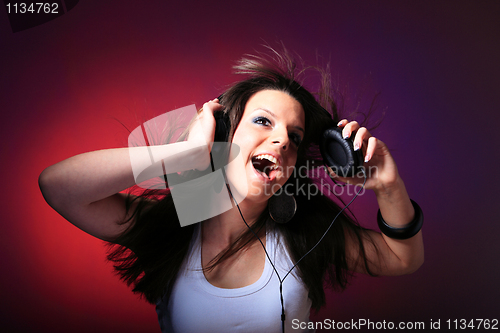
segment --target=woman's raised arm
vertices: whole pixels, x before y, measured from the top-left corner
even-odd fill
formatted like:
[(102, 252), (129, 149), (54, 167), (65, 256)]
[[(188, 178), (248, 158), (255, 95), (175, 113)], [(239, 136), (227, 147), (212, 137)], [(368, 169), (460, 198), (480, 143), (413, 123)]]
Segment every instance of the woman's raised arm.
[[(48, 204), (69, 221), (82, 230), (100, 239), (111, 241), (123, 232), (131, 222), (128, 221), (134, 209), (130, 209), (128, 215), (125, 204), (127, 195), (120, 192), (140, 182), (162, 174), (158, 174), (158, 170), (174, 173), (192, 169), (204, 169), (210, 164), (209, 149), (215, 127), (215, 121), (213, 117), (213, 111), (221, 108), (220, 104), (215, 100), (204, 104), (204, 110), (193, 125), (191, 133), (187, 141), (157, 146), (124, 148), (101, 150), (82, 154), (64, 160), (45, 169), (39, 177), (39, 185), (43, 195)], [(158, 167), (162, 162), (164, 166)]]
[[(359, 126), (356, 122), (349, 122), (342, 120), (338, 125), (343, 128), (343, 137), (350, 137), (355, 131), (354, 144), (355, 149), (367, 148), (364, 153), (365, 159), (365, 167), (368, 171), (368, 177), (365, 185), (366, 189), (371, 189), (375, 192), (380, 210), (380, 215), (390, 228), (405, 228), (413, 221), (417, 222), (422, 216), (416, 212), (407, 192), (403, 181), (399, 175), (396, 165), (386, 145), (381, 141), (371, 136), (367, 129)], [(379, 275), (399, 275), (411, 273), (420, 267), (424, 260), (424, 250), (422, 232), (418, 231), (413, 237), (406, 239), (396, 239), (389, 237), (384, 234), (371, 231), (363, 231), (365, 249), (370, 272)], [(359, 248), (352, 235), (347, 234), (346, 242), (348, 258), (353, 271), (366, 273), (366, 268), (359, 258)], [(337, 178), (344, 182), (360, 185), (364, 180), (358, 178)]]
[(127, 228), (128, 224), (117, 224), (126, 220), (125, 194), (119, 193), (135, 184), (134, 177), (132, 172), (128, 149), (123, 148), (90, 152), (69, 158), (47, 168), (39, 175), (39, 185), (45, 199), (50, 206), (70, 222), (87, 233), (104, 240), (112, 240)]

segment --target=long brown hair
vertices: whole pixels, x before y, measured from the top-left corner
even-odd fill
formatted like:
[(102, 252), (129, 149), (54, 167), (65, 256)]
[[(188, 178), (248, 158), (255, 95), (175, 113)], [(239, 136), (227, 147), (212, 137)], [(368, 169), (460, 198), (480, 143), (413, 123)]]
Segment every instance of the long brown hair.
[[(113, 262), (117, 273), (128, 285), (132, 284), (134, 292), (139, 293), (152, 303), (169, 296), (178, 273), (187, 253), (194, 229), (193, 225), (181, 228), (169, 190), (152, 190), (144, 191), (142, 196), (130, 199), (128, 209), (135, 203), (131, 227), (110, 244), (108, 259)], [(305, 114), (305, 136), (299, 147), (296, 169), (306, 168), (311, 169), (322, 166), (322, 160), (318, 147), (321, 131), (327, 127), (335, 126), (339, 119), (338, 112), (329, 83), (328, 73), (320, 70), (322, 81), (316, 97), (299, 83), (307, 68), (297, 68), (297, 64), (286, 50), (279, 52), (272, 50), (268, 56), (252, 56), (244, 58), (235, 66), (236, 73), (246, 75), (246, 79), (233, 84), (222, 96), (222, 103), (230, 121), (229, 142), (240, 121), (247, 102), (254, 93), (263, 90), (279, 90), (295, 98), (303, 107)], [(325, 304), (324, 284), (341, 291), (347, 286), (351, 273), (348, 269), (345, 234), (353, 234), (359, 250), (359, 258), (364, 264), (366, 271), (370, 273), (362, 240), (362, 229), (346, 214), (342, 214), (316, 249), (297, 264), (297, 273), (307, 287), (313, 308), (318, 309)], [(266, 224), (277, 229), (284, 239), (289, 253), (295, 262), (311, 249), (320, 238), (340, 209), (329, 197), (320, 194), (312, 196), (301, 192), (299, 188), (310, 188), (316, 186), (312, 177), (306, 173), (296, 172), (287, 180), (287, 191), (294, 193), (298, 208), (294, 218), (286, 224), (273, 224), (266, 209), (252, 226), (254, 232), (263, 234)], [(211, 269), (257, 239), (248, 229), (238, 239), (215, 258), (206, 269)]]

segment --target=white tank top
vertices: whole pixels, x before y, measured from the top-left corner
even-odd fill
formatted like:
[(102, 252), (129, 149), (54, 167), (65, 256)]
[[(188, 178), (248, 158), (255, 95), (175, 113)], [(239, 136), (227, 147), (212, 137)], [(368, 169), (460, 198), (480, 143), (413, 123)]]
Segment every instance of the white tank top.
[[(241, 288), (231, 289), (218, 288), (208, 282), (203, 273), (201, 263), (201, 227), (200, 223), (195, 230), (188, 254), (180, 271), (167, 305), (165, 299), (158, 302), (156, 308), (160, 325), (162, 332), (199, 333), (208, 332), (220, 333), (227, 332), (252, 333), (256, 332), (281, 333), (281, 305), (278, 279), (267, 257), (262, 275), (255, 283)], [(307, 289), (300, 279), (294, 274), (295, 269), (288, 275), (283, 284), (283, 295), (286, 319), (285, 324), (285, 332), (302, 332), (297, 329), (297, 323), (293, 328), (292, 321), (306, 323), (309, 319), (311, 303)], [(278, 245), (278, 235), (268, 232), (266, 236), (266, 248), (282, 279), (293, 265), (286, 251), (284, 246)]]

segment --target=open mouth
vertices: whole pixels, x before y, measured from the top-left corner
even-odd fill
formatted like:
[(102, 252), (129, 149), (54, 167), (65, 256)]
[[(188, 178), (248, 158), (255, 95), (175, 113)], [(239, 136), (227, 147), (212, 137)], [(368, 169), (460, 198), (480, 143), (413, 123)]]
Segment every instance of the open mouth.
[(277, 160), (274, 156), (267, 154), (260, 154), (252, 157), (252, 163), (255, 170), (267, 179), (272, 180), (275, 178), (276, 174), (279, 164)]

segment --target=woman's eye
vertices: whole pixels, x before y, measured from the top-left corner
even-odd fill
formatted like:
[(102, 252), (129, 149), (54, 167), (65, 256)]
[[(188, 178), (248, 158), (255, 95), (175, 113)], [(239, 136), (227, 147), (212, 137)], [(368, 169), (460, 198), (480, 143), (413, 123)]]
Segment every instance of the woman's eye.
[(267, 126), (271, 124), (270, 120), (264, 117), (259, 117), (255, 119), (254, 118), (254, 123)]
[(300, 144), (302, 140), (300, 136), (301, 135), (295, 134), (291, 134), (290, 137), (293, 143), (298, 147)]

